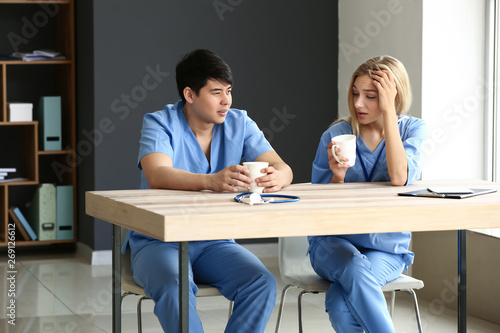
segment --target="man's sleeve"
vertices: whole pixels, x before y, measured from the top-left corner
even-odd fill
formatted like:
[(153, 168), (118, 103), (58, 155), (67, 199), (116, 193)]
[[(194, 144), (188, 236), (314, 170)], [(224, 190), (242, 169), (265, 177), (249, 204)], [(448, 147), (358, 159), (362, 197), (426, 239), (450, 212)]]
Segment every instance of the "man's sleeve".
[(143, 121), (143, 125), (141, 133), (138, 162), (138, 167), (141, 169), (140, 161), (145, 155), (156, 152), (163, 153), (169, 156), (173, 159), (173, 149), (171, 143), (171, 135), (168, 129), (161, 120), (162, 114), (156, 113), (145, 114)]
[(253, 161), (259, 156), (264, 153), (273, 149), (272, 147), (265, 137), (262, 131), (258, 127), (256, 123), (248, 117), (246, 117), (245, 126), (245, 133), (243, 154), (243, 158), (248, 161)]

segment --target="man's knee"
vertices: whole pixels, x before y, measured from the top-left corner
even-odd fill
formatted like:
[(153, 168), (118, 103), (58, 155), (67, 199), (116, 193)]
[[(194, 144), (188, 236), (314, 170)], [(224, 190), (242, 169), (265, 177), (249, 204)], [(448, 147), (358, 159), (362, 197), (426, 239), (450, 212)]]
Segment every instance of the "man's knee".
[(267, 293), (274, 294), (276, 294), (277, 284), (277, 282), (275, 276), (270, 272), (266, 270), (259, 273), (257, 280), (260, 288)]

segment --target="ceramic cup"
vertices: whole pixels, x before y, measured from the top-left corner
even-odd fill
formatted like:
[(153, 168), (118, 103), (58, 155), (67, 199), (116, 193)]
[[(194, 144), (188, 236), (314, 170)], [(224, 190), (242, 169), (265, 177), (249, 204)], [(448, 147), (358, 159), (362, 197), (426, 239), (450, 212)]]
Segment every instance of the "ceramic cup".
[(249, 176), (252, 180), (252, 182), (250, 185), (250, 192), (261, 193), (262, 193), (264, 187), (260, 187), (256, 185), (255, 179), (266, 175), (266, 173), (261, 173), (261, 170), (268, 167), (270, 163), (266, 162), (243, 162), (243, 166), (245, 167), (250, 171)]
[(337, 162), (341, 164), (346, 163), (339, 160), (335, 151), (336, 147), (338, 147), (342, 150), (337, 154), (340, 156), (346, 157), (350, 160), (347, 163), (351, 166), (355, 166), (356, 156), (356, 135), (340, 135), (331, 139), (335, 143), (332, 147), (332, 153)]

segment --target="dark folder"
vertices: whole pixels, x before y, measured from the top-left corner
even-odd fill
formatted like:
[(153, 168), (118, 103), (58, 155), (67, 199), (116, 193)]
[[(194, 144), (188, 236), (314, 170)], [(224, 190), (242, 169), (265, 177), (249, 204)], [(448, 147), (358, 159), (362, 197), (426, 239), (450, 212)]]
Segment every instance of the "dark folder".
[(425, 189), (417, 190), (413, 191), (398, 193), (399, 196), (427, 197), (442, 198), (461, 199), (481, 195), (491, 193), (498, 191), (495, 189), (470, 189), (470, 191), (464, 192), (455, 192), (451, 191), (443, 192), (438, 192), (432, 191), (427, 188)]

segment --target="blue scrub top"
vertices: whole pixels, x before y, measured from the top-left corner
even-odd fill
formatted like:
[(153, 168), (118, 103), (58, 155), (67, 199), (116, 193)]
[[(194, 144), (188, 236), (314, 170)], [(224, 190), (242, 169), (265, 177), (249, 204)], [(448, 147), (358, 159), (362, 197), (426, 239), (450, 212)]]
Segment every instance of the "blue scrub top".
[[(359, 151), (355, 165), (351, 167), (347, 170), (344, 182), (383, 182), (390, 181), (387, 166), (387, 161), (385, 151), (385, 138), (373, 152), (367, 147), (360, 134), (357, 140), (357, 147)], [(400, 134), (407, 157), (408, 163), (408, 176), (407, 185), (420, 178), (421, 171), (423, 163), (423, 153), (420, 149), (426, 137), (427, 127), (424, 121), (417, 118), (405, 116), (400, 116), (398, 123)], [(333, 173), (329, 167), (327, 147), (333, 137), (345, 134), (352, 134), (352, 126), (346, 121), (342, 121), (334, 125), (324, 132), (321, 138), (313, 164), (312, 177), (312, 183), (330, 183)], [(367, 174), (371, 174), (376, 159), (380, 155), (371, 180), (365, 178), (361, 164), (357, 159), (362, 158), (366, 168)]]
[[(407, 185), (419, 179), (421, 174), (424, 156), (420, 148), (426, 138), (427, 132), (427, 127), (424, 121), (417, 118), (405, 116), (399, 116), (398, 121), (399, 130), (408, 161), (408, 176)], [(385, 182), (390, 181), (387, 166), (387, 161), (385, 151), (385, 138), (373, 152), (367, 147), (360, 134), (357, 140), (357, 147), (359, 151), (355, 165), (347, 170), (344, 182), (364, 182), (368, 181), (365, 176), (359, 158), (363, 159), (368, 176), (373, 171), (372, 182)], [(381, 233), (350, 235), (340, 235), (338, 236), (348, 240), (358, 247), (378, 250), (391, 253), (402, 254), (407, 266), (413, 263), (413, 253), (408, 250), (411, 234), (410, 232), (402, 232), (398, 233)], [(344, 134), (352, 134), (352, 128), (349, 122), (341, 121), (324, 132), (321, 138), (313, 165), (312, 174), (312, 183), (330, 183), (333, 173), (329, 167), (327, 147), (333, 137)], [(319, 239), (324, 236), (309, 236), (309, 243)], [(400, 222), (404, 225), (404, 219)]]
[(141, 132), (140, 146), (138, 160), (138, 166), (141, 171), (141, 188), (145, 189), (150, 187), (141, 168), (140, 159), (150, 153), (163, 153), (169, 156), (172, 160), (174, 168), (180, 169), (199, 174), (209, 174), (216, 173), (228, 166), (240, 164), (242, 158), (248, 161), (252, 161), (262, 154), (273, 149), (254, 121), (249, 118), (246, 111), (235, 109), (229, 109), (224, 122), (220, 124), (214, 124), (210, 153), (210, 165), (194, 134), (188, 124), (183, 113), (184, 102), (179, 101), (173, 105), (167, 105), (163, 110), (145, 115)]
[[(195, 136), (188, 124), (183, 113), (184, 104), (180, 99), (177, 103), (166, 105), (163, 110), (146, 114), (143, 119), (138, 160), (138, 166), (141, 171), (141, 190), (150, 188), (142, 169), (140, 161), (146, 155), (150, 153), (164, 153), (172, 159), (173, 167), (199, 174), (209, 174), (216, 173), (228, 166), (240, 164), (241, 160), (253, 161), (262, 154), (273, 149), (255, 122), (248, 116), (246, 111), (230, 108), (226, 116), (225, 121), (221, 124), (214, 124), (210, 153), (210, 164), (208, 161)], [(129, 239), (139, 233), (129, 232), (122, 247), (122, 253), (125, 253)], [(139, 234), (141, 238), (146, 236)]]

